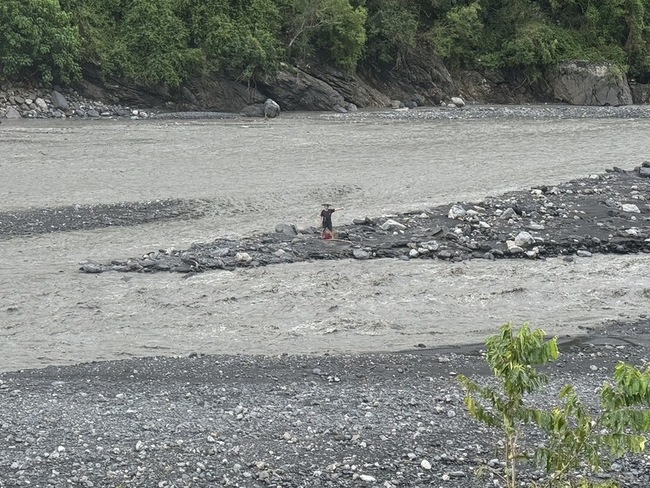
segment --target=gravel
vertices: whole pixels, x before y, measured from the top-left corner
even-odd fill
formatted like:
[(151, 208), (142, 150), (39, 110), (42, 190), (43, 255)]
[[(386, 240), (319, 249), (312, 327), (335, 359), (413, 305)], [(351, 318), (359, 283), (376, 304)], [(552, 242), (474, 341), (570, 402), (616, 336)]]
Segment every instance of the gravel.
[[(268, 487), (341, 486), (478, 487), (497, 486), (502, 467), (497, 434), (472, 420), (464, 410), (464, 392), (455, 378), (460, 372), (484, 383), (490, 379), (478, 345), (461, 348), (421, 349), (405, 353), (344, 356), (205, 356), (193, 354), (188, 357), (135, 359), (4, 373), (0, 375), (0, 399), (4, 408), (0, 422), (0, 486), (81, 486), (202, 487), (215, 486)], [(547, 368), (551, 381), (544, 393), (529, 400), (537, 406), (552, 406), (560, 387), (570, 381), (589, 402), (620, 359), (640, 366), (648, 357), (648, 344), (638, 339), (650, 333), (650, 319), (636, 324), (613, 324), (609, 329), (563, 343), (560, 360)], [(650, 456), (645, 454), (617, 460), (599, 477), (616, 479), (624, 486), (647, 486), (650, 482)], [(525, 464), (521, 480), (542, 480), (543, 473)], [(538, 442), (540, 437), (530, 437), (527, 442)]]

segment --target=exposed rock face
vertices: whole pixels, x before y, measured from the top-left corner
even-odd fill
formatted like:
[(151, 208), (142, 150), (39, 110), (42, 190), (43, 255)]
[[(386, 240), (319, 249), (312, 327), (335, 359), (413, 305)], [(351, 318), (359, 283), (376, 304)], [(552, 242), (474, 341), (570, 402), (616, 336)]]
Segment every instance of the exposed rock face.
[(274, 117), (280, 112), (265, 110), (265, 100), (272, 99), (286, 111), (326, 111), (343, 113), (356, 111), (357, 107), (366, 108), (392, 108), (403, 111), (419, 107), (434, 106), (463, 107), (465, 103), (516, 104), (560, 101), (575, 105), (617, 106), (650, 103), (650, 84), (631, 83), (611, 65), (576, 61), (565, 63), (539, 83), (532, 83), (521, 73), (507, 73), (494, 70), (473, 70), (450, 73), (440, 59), (426, 53), (409, 59), (405, 65), (383, 74), (347, 73), (331, 66), (307, 65), (296, 68), (285, 67), (284, 71), (266, 77), (260, 81), (245, 84), (220, 77), (194, 79), (175, 90), (159, 87), (146, 87), (118, 79), (102, 80), (97, 67), (84, 66), (84, 79), (75, 89), (29, 88), (16, 89), (4, 87), (0, 90), (0, 118), (87, 117), (121, 117), (146, 118), (158, 112), (177, 118), (222, 118), (234, 114), (257, 117)]
[(630, 83), (630, 90), (632, 95), (633, 103), (636, 104), (645, 104), (650, 103), (650, 84), (636, 83)]
[(251, 104), (263, 104), (268, 97), (259, 92), (255, 87), (221, 79), (202, 79), (192, 81), (185, 86), (181, 91), (182, 96), (179, 100), (177, 109), (184, 110), (209, 110), (227, 112), (239, 112), (244, 107)]
[(341, 70), (328, 66), (319, 66), (315, 68), (308, 66), (301, 68), (307, 73), (325, 82), (342, 95), (348, 104), (344, 107), (349, 111), (355, 110), (349, 104), (353, 104), (357, 107), (367, 108), (368, 107), (386, 107), (390, 105), (390, 97), (373, 88), (357, 74), (348, 74)]
[(550, 81), (554, 96), (557, 100), (574, 105), (607, 105), (616, 106), (633, 104), (632, 95), (625, 75), (616, 71), (614, 66), (606, 63), (598, 64), (581, 61), (573, 61), (560, 64), (558, 68), (556, 74), (551, 76)]
[(394, 100), (414, 101), (414, 92), (423, 102), (417, 105), (438, 105), (452, 94), (458, 94), (458, 89), (451, 75), (440, 58), (428, 53), (420, 56), (414, 56), (408, 60), (408, 67), (391, 70), (382, 77), (373, 77), (372, 83), (374, 87)]
[(280, 104), (285, 110), (294, 111), (308, 110), (345, 112), (346, 101), (343, 96), (326, 83), (308, 74), (298, 68), (295, 72), (283, 71), (271, 76), (265, 77), (259, 84), (261, 89)]

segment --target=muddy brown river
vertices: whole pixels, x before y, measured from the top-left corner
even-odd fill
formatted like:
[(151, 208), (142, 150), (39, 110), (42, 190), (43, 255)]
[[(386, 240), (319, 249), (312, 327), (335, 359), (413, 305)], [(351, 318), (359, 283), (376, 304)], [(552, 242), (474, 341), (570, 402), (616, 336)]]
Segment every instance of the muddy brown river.
[(160, 249), (179, 248), (225, 236), (242, 236), (271, 231), (280, 222), (305, 227), (317, 224), (321, 203), (328, 202), (345, 209), (334, 214), (334, 224), (463, 200), (479, 200), (486, 196), (542, 184), (551, 185), (618, 166), (629, 169), (650, 158), (650, 119), (587, 119), (391, 120), (367, 118), (336, 119), (318, 114), (286, 114), (275, 120), (130, 121), (4, 121), (0, 128), (0, 211), (176, 198), (205, 201), (205, 215), (202, 219), (49, 234), (0, 240), (0, 371), (150, 355), (185, 355), (189, 353), (348, 353), (404, 350), (419, 345), (478, 343), (505, 321), (526, 322), (556, 334), (580, 334), (584, 327), (600, 327), (612, 320), (634, 320), (650, 310), (650, 255), (602, 256), (575, 260), (463, 262), (376, 260), (303, 263), (202, 273), (187, 279), (178, 274), (83, 274), (78, 271), (80, 261), (122, 259)]

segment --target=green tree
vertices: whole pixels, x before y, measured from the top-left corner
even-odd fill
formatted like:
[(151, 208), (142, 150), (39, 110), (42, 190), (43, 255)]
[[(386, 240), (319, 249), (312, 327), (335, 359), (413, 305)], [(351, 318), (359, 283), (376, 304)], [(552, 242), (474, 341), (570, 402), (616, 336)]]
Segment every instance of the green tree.
[(302, 60), (313, 56), (325, 62), (329, 62), (346, 70), (353, 71), (362, 57), (367, 38), (365, 26), (367, 15), (367, 10), (363, 5), (354, 6), (347, 0), (279, 0), (283, 16), (285, 20), (284, 29), (287, 47), (293, 59)]
[(103, 76), (117, 76), (150, 86), (161, 85), (177, 87), (192, 74), (199, 72), (203, 63), (200, 50), (194, 49), (189, 45), (189, 33), (184, 21), (177, 14), (178, 0), (61, 0), (62, 5), (75, 16), (84, 41), (83, 46), (84, 59), (100, 66)]
[[(523, 403), (525, 395), (535, 392), (548, 383), (548, 377), (538, 371), (536, 367), (558, 358), (557, 337), (545, 342), (543, 329), (532, 332), (526, 323), (517, 332), (513, 331), (513, 324), (509, 323), (503, 326), (500, 334), (491, 337), (486, 341), (487, 349), (486, 360), (500, 384), (499, 390), (486, 386), (479, 385), (463, 375), (459, 375), (459, 380), (467, 390), (466, 404), (470, 414), (489, 426), (498, 428), (502, 432), (505, 447), (506, 481), (509, 488), (517, 487), (517, 463), (523, 455), (518, 442), (523, 435), (523, 426), (530, 422), (537, 412)], [(489, 406), (484, 406), (478, 399), (486, 401)]]
[(478, 58), (482, 45), (484, 25), (480, 17), (481, 7), (478, 1), (468, 5), (455, 7), (446, 12), (444, 18), (434, 23), (429, 33), (430, 39), (436, 52), (453, 67), (467, 67), (473, 65)]
[(79, 63), (80, 43), (79, 33), (69, 14), (61, 10), (58, 0), (1, 0), (0, 5), (0, 73), (8, 78), (38, 77), (47, 82), (62, 82), (67, 83), (77, 80), (81, 74)]
[(644, 434), (650, 431), (650, 366), (642, 370), (620, 362), (614, 372), (613, 382), (604, 384), (600, 394), (600, 409), (596, 414), (581, 401), (572, 385), (567, 385), (559, 392), (562, 405), (548, 410), (537, 409), (527, 406), (525, 397), (540, 390), (549, 380), (536, 368), (558, 358), (557, 339), (545, 340), (541, 329), (532, 332), (526, 323), (518, 331), (514, 332), (511, 323), (501, 327), (501, 334), (488, 338), (486, 359), (499, 383), (499, 388), (480, 385), (461, 374), (458, 379), (466, 389), (466, 404), (471, 415), (487, 425), (499, 429), (504, 437), (506, 469), (504, 478), (508, 488), (518, 487), (517, 460), (530, 457), (527, 449), (521, 446), (528, 425), (534, 424), (548, 435), (534, 450), (534, 457), (549, 475), (546, 487), (612, 487), (617, 485), (611, 482), (596, 484), (586, 479), (577, 480), (572, 477), (576, 469), (588, 467), (592, 470), (599, 470), (609, 460), (627, 453), (639, 453), (645, 449), (646, 441)]
[(281, 23), (278, 6), (271, 0), (180, 0), (179, 12), (189, 27), (191, 45), (202, 50), (206, 60), (208, 71), (222, 71), (230, 74), (237, 78), (248, 80), (253, 78), (258, 74), (275, 70), (285, 56), (279, 42)]
[(536, 461), (551, 475), (547, 484), (549, 488), (558, 483), (567, 484), (572, 470), (584, 465), (590, 466), (594, 469), (600, 469), (608, 459), (615, 459), (626, 453), (639, 453), (645, 451), (646, 439), (643, 433), (650, 431), (650, 387), (650, 367), (643, 371), (621, 362), (616, 366), (612, 383), (605, 383), (600, 393), (600, 410), (595, 414), (581, 401), (572, 385), (565, 385), (560, 394), (563, 405), (541, 413), (537, 422), (549, 435), (546, 445), (536, 450)]
[(368, 14), (367, 23), (367, 44), (364, 59), (373, 67), (381, 69), (392, 69), (403, 65), (408, 55), (417, 45), (418, 23), (417, 14), (408, 3), (398, 0), (376, 0), (367, 3)]
[(114, 70), (126, 77), (150, 85), (163, 84), (173, 87), (179, 86), (195, 69), (200, 59), (199, 54), (188, 46), (189, 34), (185, 25), (175, 12), (175, 0), (135, 0), (121, 12), (121, 21), (118, 27), (119, 40), (109, 52), (119, 62), (113, 66)]

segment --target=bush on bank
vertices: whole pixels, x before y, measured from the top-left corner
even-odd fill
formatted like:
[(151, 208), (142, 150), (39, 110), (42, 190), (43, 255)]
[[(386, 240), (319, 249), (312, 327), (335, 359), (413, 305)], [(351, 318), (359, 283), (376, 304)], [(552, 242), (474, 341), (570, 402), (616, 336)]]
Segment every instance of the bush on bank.
[[(529, 486), (537, 488), (617, 488), (617, 484), (614, 480), (598, 481), (597, 476), (606, 465), (626, 454), (639, 454), (645, 451), (650, 424), (650, 369), (647, 365), (641, 368), (620, 361), (616, 367), (612, 380), (604, 383), (598, 390), (600, 400), (597, 408), (581, 400), (574, 385), (567, 384), (560, 390), (559, 403), (548, 410), (535, 408), (527, 401), (532, 394), (542, 392), (550, 377), (537, 368), (557, 360), (559, 355), (557, 337), (546, 340), (543, 329), (532, 331), (527, 323), (516, 330), (512, 323), (505, 323), (499, 333), (486, 340), (486, 360), (497, 381), (497, 386), (479, 384), (463, 375), (459, 375), (459, 380), (466, 390), (465, 402), (471, 416), (500, 432), (504, 452), (505, 470), (492, 472), (509, 488), (524, 486), (519, 476), (519, 466), (525, 460), (533, 460), (546, 471), (547, 479)], [(526, 447), (526, 438), (536, 430), (530, 427), (536, 426), (538, 438)]]
[(409, 57), (433, 54), (443, 59), (451, 69), (481, 68), (518, 69), (532, 77), (539, 77), (545, 69), (567, 59), (615, 62), (632, 77), (645, 81), (650, 80), (650, 0), (393, 0), (4, 0), (0, 5), (0, 76), (6, 79), (69, 83), (81, 78), (83, 63), (96, 63), (105, 77), (116, 76), (150, 86), (163, 85), (175, 88), (191, 77), (217, 73), (247, 82), (278, 69), (281, 63), (311, 62), (332, 64), (348, 71), (363, 70), (376, 74), (407, 66)]

